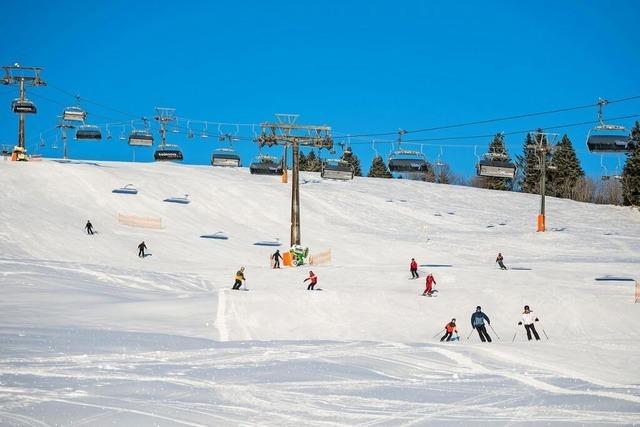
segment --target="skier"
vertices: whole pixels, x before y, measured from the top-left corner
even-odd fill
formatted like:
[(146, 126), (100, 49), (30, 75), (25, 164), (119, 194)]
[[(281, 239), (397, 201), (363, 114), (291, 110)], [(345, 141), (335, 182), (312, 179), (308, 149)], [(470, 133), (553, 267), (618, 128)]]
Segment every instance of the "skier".
[(88, 220), (85, 226), (85, 228), (87, 232), (87, 234), (92, 235), (94, 234), (93, 227), (93, 226), (90, 221), (91, 220)]
[(425, 296), (432, 296), (434, 292), (438, 292), (435, 290), (433, 290), (433, 285), (437, 283), (434, 278), (432, 274), (433, 273), (429, 273), (426, 278), (426, 288), (422, 295)]
[(145, 251), (147, 248), (144, 241), (142, 241), (138, 246), (139, 251), (138, 256), (141, 258), (145, 258)]
[(276, 268), (280, 269), (280, 260), (283, 259), (283, 258), (280, 253), (279, 249), (278, 248), (274, 254), (273, 254), (271, 258), (273, 259), (274, 263), (274, 264), (273, 268), (276, 269)]
[(480, 306), (476, 306), (476, 312), (472, 314), (471, 318), (471, 322), (472, 328), (477, 330), (479, 335), (482, 342), (489, 341), (487, 342), (492, 342), (491, 338), (487, 332), (484, 323), (486, 319), (487, 324), (490, 324), (490, 320), (487, 315), (482, 312)]
[(412, 258), (411, 261), (410, 266), (410, 270), (412, 275), (412, 279), (415, 279), (419, 278), (418, 271), (417, 273), (418, 268), (418, 265), (414, 258)]
[(457, 333), (456, 320), (454, 317), (450, 322), (445, 325), (445, 335), (442, 336), (440, 340), (441, 342), (447, 340), (445, 341), (450, 341), (452, 337), (453, 332)]
[(316, 285), (318, 280), (318, 276), (313, 273), (313, 271), (310, 271), (309, 273), (309, 277), (305, 279), (303, 283), (307, 281), (310, 281), (309, 286), (308, 284), (307, 290), (314, 290), (314, 286)]
[(528, 305), (524, 305), (524, 311), (522, 314), (522, 321), (518, 322), (518, 325), (524, 325), (527, 335), (528, 340), (531, 341), (532, 337), (531, 335), (532, 333), (536, 340), (541, 340), (535, 328), (534, 322), (538, 322), (539, 320), (536, 316), (534, 319), (534, 316)]
[(245, 268), (243, 265), (237, 272), (235, 276), (235, 280), (234, 284), (232, 288), (234, 290), (239, 290), (243, 283), (246, 279), (244, 275), (244, 272)]
[(504, 259), (501, 253), (498, 253), (496, 260), (496, 263), (498, 263), (500, 267), (501, 270), (507, 270), (507, 267), (504, 265), (503, 260)]

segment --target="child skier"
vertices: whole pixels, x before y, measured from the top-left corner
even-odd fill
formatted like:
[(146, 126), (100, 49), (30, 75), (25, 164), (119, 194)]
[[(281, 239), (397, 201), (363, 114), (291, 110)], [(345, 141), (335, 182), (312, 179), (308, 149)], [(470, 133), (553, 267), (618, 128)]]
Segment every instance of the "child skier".
[(415, 259), (413, 257), (411, 260), (410, 266), (410, 270), (412, 275), (412, 279), (416, 279), (420, 277), (419, 276), (417, 271), (418, 269), (418, 265)]
[(453, 332), (457, 333), (458, 335), (456, 324), (456, 320), (454, 317), (450, 322), (445, 325), (445, 335), (442, 336), (440, 340), (441, 342), (447, 340), (445, 341), (450, 341), (452, 337)]
[(318, 280), (318, 276), (313, 273), (313, 271), (310, 271), (309, 273), (309, 277), (305, 279), (303, 283), (309, 281), (310, 281), (309, 286), (308, 284), (307, 290), (314, 290), (314, 286), (316, 285)]
[(433, 284), (437, 284), (432, 273), (429, 273), (427, 277), (426, 278), (426, 288), (422, 295), (425, 296), (432, 296), (434, 292), (438, 292), (435, 290), (433, 290)]
[(536, 340), (541, 340), (535, 328), (534, 322), (538, 322), (539, 320), (536, 316), (534, 319), (534, 316), (528, 305), (524, 305), (524, 311), (522, 314), (522, 321), (519, 322), (518, 325), (524, 325), (527, 335), (528, 340), (531, 341), (532, 337), (532, 332)]
[(501, 253), (498, 253), (496, 260), (496, 263), (498, 263), (501, 270), (507, 270), (507, 267), (504, 265), (503, 260), (504, 259)]
[(243, 283), (246, 279), (244, 275), (244, 272), (245, 268), (243, 265), (237, 272), (235, 276), (235, 280), (234, 284), (232, 288), (234, 290), (239, 290)]

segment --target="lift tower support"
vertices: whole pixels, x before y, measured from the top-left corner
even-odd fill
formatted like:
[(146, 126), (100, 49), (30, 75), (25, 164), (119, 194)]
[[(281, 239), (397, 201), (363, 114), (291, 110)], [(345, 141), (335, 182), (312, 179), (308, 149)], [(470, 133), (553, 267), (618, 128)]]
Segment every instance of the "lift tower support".
[[(260, 146), (284, 145), (285, 154), (288, 146), (292, 148), (292, 185), (291, 208), (291, 246), (301, 244), (300, 221), (299, 180), (299, 150), (300, 146), (331, 149), (333, 145), (333, 140), (331, 136), (331, 127), (323, 125), (306, 125), (296, 124), (298, 114), (276, 114), (277, 122), (261, 122), (261, 135), (257, 138)], [(283, 169), (286, 174), (287, 165), (285, 162)]]

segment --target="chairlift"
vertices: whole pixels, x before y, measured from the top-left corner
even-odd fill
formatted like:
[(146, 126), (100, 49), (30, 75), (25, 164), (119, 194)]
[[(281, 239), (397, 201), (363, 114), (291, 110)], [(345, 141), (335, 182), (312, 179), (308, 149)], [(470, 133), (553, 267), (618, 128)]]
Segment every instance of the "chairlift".
[(188, 194), (185, 194), (184, 197), (178, 197), (180, 196), (174, 197), (170, 197), (166, 199), (163, 200), (164, 202), (182, 204), (188, 204), (191, 202), (188, 198)]
[(45, 141), (42, 135), (42, 132), (40, 135), (39, 142), (38, 146), (41, 148), (45, 147), (46, 145)]
[(282, 162), (277, 160), (276, 157), (264, 155), (258, 155), (250, 165), (249, 169), (251, 174), (270, 175), (283, 175), (283, 169)]
[(154, 153), (154, 161), (183, 161), (183, 155), (179, 148), (179, 146), (175, 145), (166, 144), (157, 149)]
[(193, 130), (191, 129), (190, 125), (190, 121), (187, 121), (187, 137), (188, 139), (192, 139), (194, 136)]
[(123, 124), (122, 129), (122, 130), (120, 134), (119, 139), (123, 141), (127, 139), (126, 134), (126, 128)]
[(422, 153), (417, 151), (400, 149), (392, 152), (389, 157), (388, 168), (392, 175), (396, 178), (411, 177), (418, 174), (422, 174), (427, 171), (428, 165), (425, 155)]
[(598, 117), (598, 125), (589, 130), (587, 137), (587, 147), (590, 152), (603, 153), (624, 153), (632, 150), (633, 146), (631, 143), (629, 133), (624, 126), (608, 124), (604, 123), (603, 112), (604, 106), (609, 103), (606, 99), (599, 98), (598, 103), (599, 108)]
[(502, 178), (509, 179), (514, 179), (517, 169), (515, 163), (508, 160), (508, 156), (506, 154), (488, 153), (477, 163), (477, 175), (484, 177)]
[(231, 167), (239, 167), (241, 164), (241, 158), (234, 149), (228, 148), (220, 148), (215, 150), (212, 154), (211, 162), (212, 166)]
[(208, 133), (208, 129), (206, 121), (204, 124), (204, 127), (200, 135), (201, 138), (205, 139), (209, 137)]
[(101, 131), (99, 127), (94, 125), (81, 125), (77, 129), (75, 137), (76, 140), (101, 140), (102, 136)]
[(346, 180), (350, 180), (354, 178), (354, 170), (353, 166), (346, 161), (341, 159), (328, 159), (322, 162), (321, 175), (322, 179)]
[(80, 122), (84, 122), (86, 119), (87, 113), (79, 107), (68, 107), (64, 109), (63, 114), (63, 120), (67, 121)]
[(134, 130), (129, 134), (128, 141), (129, 146), (142, 146), (149, 147), (153, 145), (154, 141), (153, 135), (147, 130)]
[(31, 114), (35, 114), (37, 111), (35, 104), (31, 101), (27, 99), (23, 99), (17, 98), (12, 101), (12, 112), (17, 113), (23, 114), (24, 113)]
[(138, 190), (132, 185), (134, 184), (128, 184), (123, 187), (112, 190), (112, 193), (121, 194), (132, 194), (134, 195), (138, 193)]
[(112, 135), (110, 131), (109, 126), (110, 125), (106, 124), (106, 138), (107, 140), (111, 140), (112, 139)]

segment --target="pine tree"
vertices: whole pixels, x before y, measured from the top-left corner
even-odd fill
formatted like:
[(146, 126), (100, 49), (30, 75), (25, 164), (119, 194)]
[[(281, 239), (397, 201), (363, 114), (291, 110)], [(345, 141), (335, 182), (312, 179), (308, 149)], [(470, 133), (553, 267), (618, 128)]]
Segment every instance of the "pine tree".
[(379, 154), (373, 160), (367, 176), (377, 178), (391, 178), (392, 176), (387, 167), (383, 159)]
[(636, 121), (635, 125), (631, 132), (631, 137), (632, 151), (628, 152), (622, 175), (623, 200), (623, 204), (627, 206), (640, 206), (640, 122)]
[(550, 179), (547, 185), (548, 194), (563, 198), (575, 198), (578, 181), (585, 175), (569, 137), (565, 134), (560, 142), (556, 146), (555, 152), (553, 154), (552, 163), (556, 170), (550, 170)]
[(308, 169), (307, 161), (307, 157), (300, 149), (299, 154), (298, 160), (299, 170), (302, 171), (307, 171)]
[(362, 176), (362, 172), (359, 159), (351, 150), (347, 150), (342, 153), (341, 159), (345, 161), (351, 165), (353, 167), (355, 176)]
[[(527, 134), (524, 144), (523, 150), (524, 152), (522, 156), (516, 156), (520, 179), (518, 183), (519, 187), (522, 192), (540, 194), (540, 179), (541, 169), (539, 153), (537, 148), (540, 141), (535, 141), (531, 134)], [(542, 145), (545, 146), (548, 144), (547, 137), (541, 134), (537, 137), (542, 139)], [(548, 168), (546, 178), (550, 179), (550, 172)], [(547, 153), (547, 162), (549, 162), (551, 155)], [(536, 132), (542, 132), (541, 128)]]
[(311, 151), (306, 157), (306, 171), (315, 172), (320, 172), (322, 167), (321, 159), (316, 155), (315, 151)]
[[(497, 133), (489, 145), (488, 153), (492, 154), (497, 156), (496, 160), (507, 161), (511, 161), (504, 143), (504, 134), (500, 133)], [(484, 177), (484, 183), (483, 188), (506, 191), (512, 190), (513, 185), (513, 180), (509, 179), (493, 177)]]

